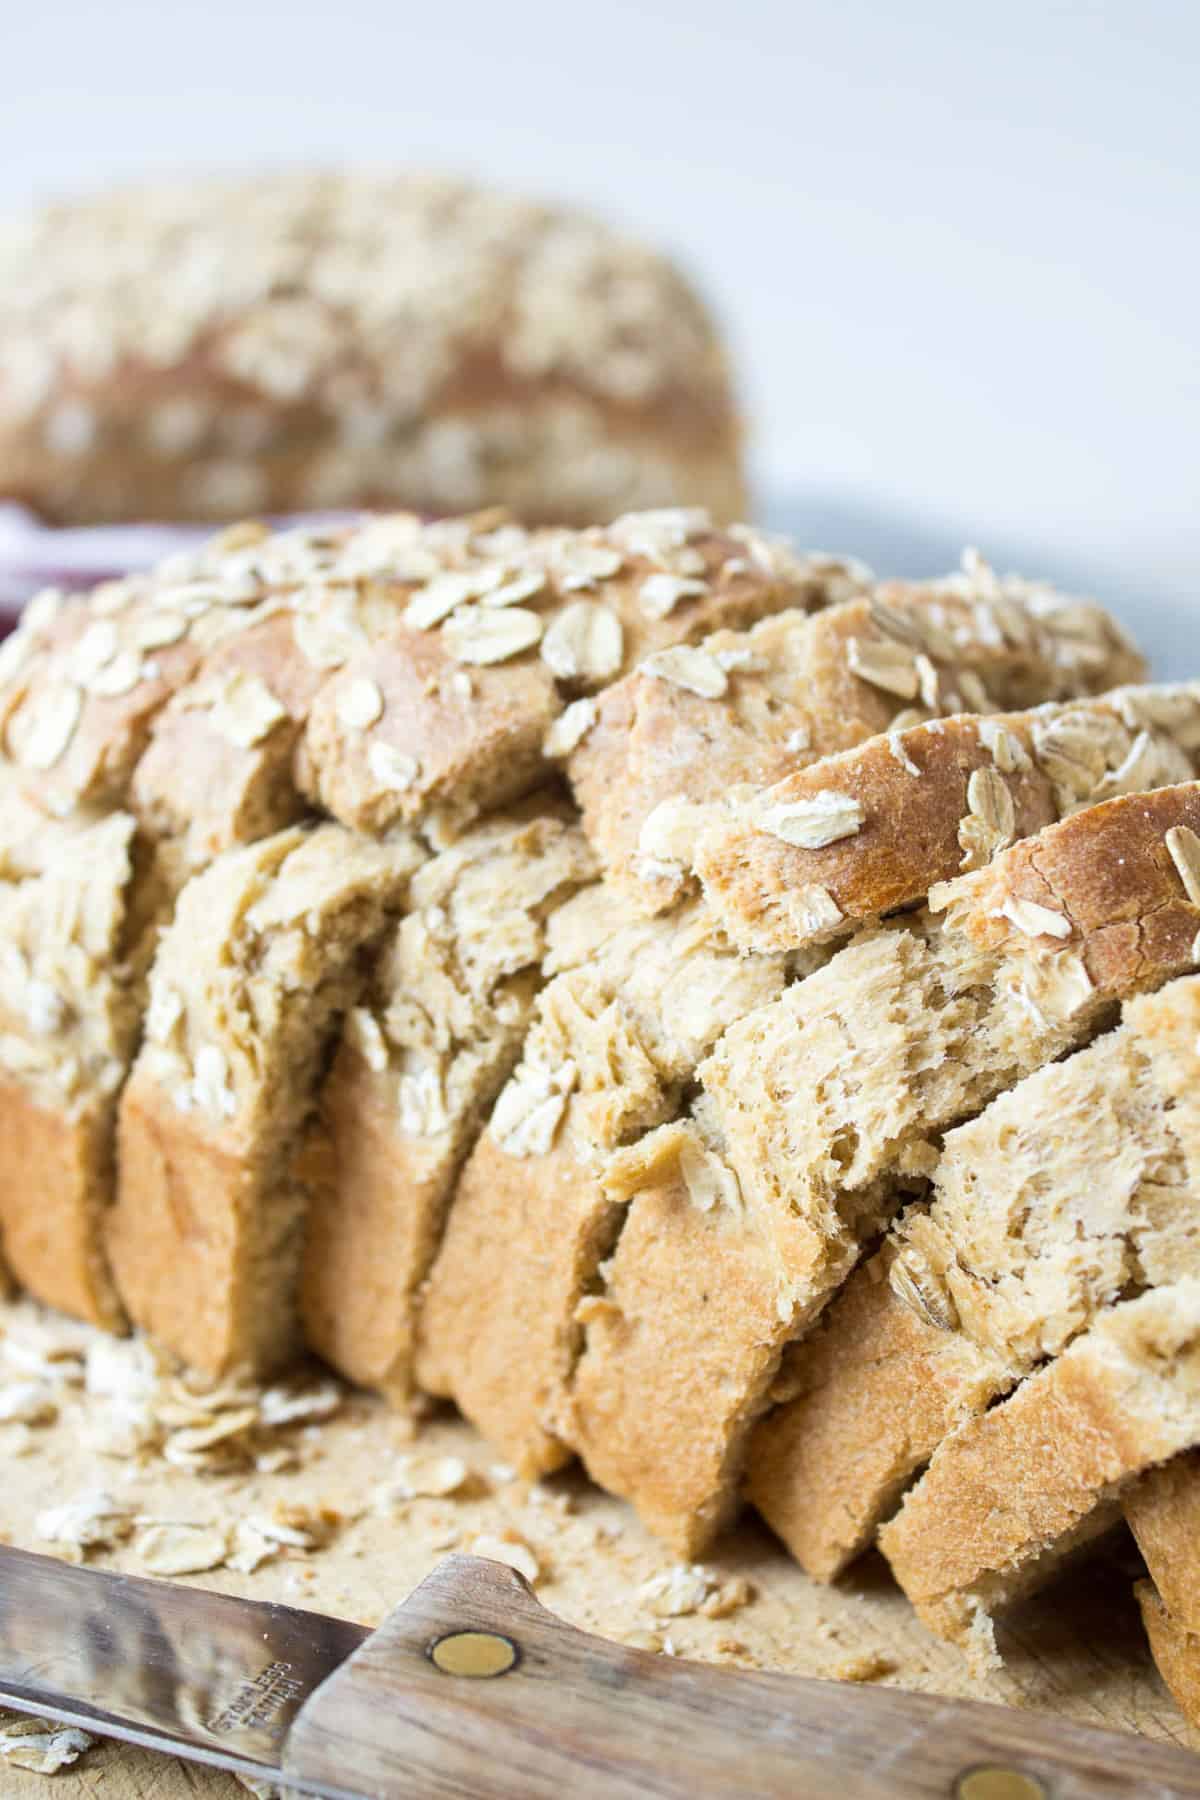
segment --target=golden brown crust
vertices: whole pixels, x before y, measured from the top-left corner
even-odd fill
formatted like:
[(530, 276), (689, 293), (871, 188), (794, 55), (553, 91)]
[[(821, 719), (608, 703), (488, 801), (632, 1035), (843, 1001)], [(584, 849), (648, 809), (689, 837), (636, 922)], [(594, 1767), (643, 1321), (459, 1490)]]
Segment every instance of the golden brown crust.
[(1200, 1724), (1200, 1633), (1194, 1632), (1178, 1620), (1167, 1609), (1152, 1582), (1138, 1582), (1134, 1588), (1156, 1666), (1183, 1713), (1192, 1724)]
[(1200, 1573), (1197, 1566), (1196, 1548), (1200, 1540), (1200, 1454), (1193, 1453), (1177, 1457), (1146, 1475), (1123, 1496), (1124, 1512), (1163, 1604), (1176, 1624), (1189, 1631), (1200, 1631)]
[[(704, 516), (679, 513), (668, 524), (619, 520), (606, 532), (532, 543), (528, 563), (548, 570), (547, 585), (516, 607), (465, 606), (438, 630), (398, 625), (363, 648), (319, 694), (310, 713), (299, 762), (305, 790), (315, 802), (352, 827), (378, 833), (395, 822), (441, 812), (460, 824), (527, 791), (557, 771), (551, 729), (573, 695), (585, 707), (592, 693), (654, 652), (692, 642), (721, 627), (741, 627), (811, 596), (819, 601), (835, 574), (816, 580), (807, 564), (754, 539), (731, 533), (716, 532)], [(580, 608), (613, 635), (612, 659), (565, 675), (553, 667), (552, 633)], [(538, 643), (492, 662), (479, 662), (455, 638), (459, 620), (472, 615), (471, 631), (500, 622), (527, 622)], [(663, 617), (647, 610), (641, 597), (644, 586), (680, 561), (697, 571)], [(381, 700), (378, 716), (363, 729), (346, 726), (345, 697), (352, 685), (370, 681)], [(414, 771), (406, 785), (381, 781), (376, 765), (382, 754)], [(609, 573), (587, 579), (588, 556), (608, 559)], [(503, 569), (506, 559), (492, 552), (491, 569)], [(522, 552), (509, 555), (509, 568), (522, 566)]]
[(959, 1429), (936, 1452), (926, 1473), (880, 1536), (880, 1545), (921, 1617), (937, 1633), (967, 1645), (993, 1610), (1038, 1580), (1070, 1546), (1107, 1524), (1114, 1496), (1150, 1465), (1164, 1460), (1200, 1439), (1200, 1283), (1193, 1280), (1150, 1293), (1107, 1312), (1058, 1359), (1024, 1383), (1010, 1399)]
[[(147, 746), (132, 777), (130, 804), (154, 836), (180, 839), (190, 866), (201, 868), (223, 850), (264, 837), (295, 822), (307, 810), (294, 782), (293, 763), (298, 736), (316, 692), (328, 673), (305, 658), (295, 641), (295, 619), (286, 615), (270, 616), (216, 645), (187, 684), (155, 715)], [(268, 709), (255, 718), (255, 702)]]
[(1004, 1384), (1004, 1367), (964, 1336), (938, 1328), (898, 1298), (887, 1281), (892, 1251), (886, 1248), (851, 1277), (815, 1330), (785, 1357), (778, 1387), (792, 1390), (760, 1424), (750, 1440), (746, 1496), (809, 1575), (831, 1581), (871, 1540), (879, 1520), (887, 1515), (917, 1471), (952, 1429), (984, 1409)]
[(682, 1558), (695, 1558), (731, 1516), (737, 1501), (728, 1476), (741, 1450), (748, 1415), (777, 1363), (775, 1297), (779, 1274), (774, 1246), (728, 1223), (726, 1229), (698, 1209), (679, 1177), (638, 1191), (605, 1272), (603, 1294), (584, 1300), (576, 1315), (586, 1327), (586, 1347), (573, 1374), (562, 1431), (601, 1487), (635, 1498), (640, 1518)]
[(262, 1369), (281, 1366), (299, 1350), (299, 1336), (286, 1309), (261, 1307), (244, 1278), (258, 1200), (254, 1171), (233, 1132), (215, 1134), (205, 1121), (182, 1118), (172, 1100), (145, 1070), (135, 1069), (123, 1095), (118, 1128), (119, 1198), (107, 1221), (105, 1248), (127, 1312), (151, 1338), (169, 1347), (189, 1365), (216, 1377), (249, 1362)]
[[(962, 717), (915, 727), (892, 739), (878, 738), (785, 778), (738, 806), (739, 817), (712, 822), (699, 835), (694, 861), (706, 898), (731, 936), (747, 950), (781, 950), (845, 931), (853, 921), (915, 903), (932, 888), (1076, 810), (1133, 791), (1188, 779), (1198, 769), (1200, 690), (1186, 690), (1183, 719), (1144, 727), (1143, 712), (1161, 690), (1146, 689), (984, 720)], [(809, 821), (820, 827), (831, 796), (842, 803), (847, 816), (829, 841), (804, 842)]]
[[(354, 827), (378, 834), (405, 820), (433, 820), (445, 831), (556, 776), (560, 754), (550, 728), (586, 729), (592, 694), (644, 656), (824, 595), (839, 578), (827, 562), (814, 568), (747, 527), (719, 531), (701, 508), (620, 517), (604, 530), (528, 532), (494, 513), (425, 524), (409, 514), (377, 518), (358, 525), (271, 534), (253, 523), (234, 527), (203, 548), (67, 604), (50, 592), (34, 601), (0, 655), (0, 746), (30, 797), (52, 810), (125, 803), (129, 790), (150, 829), (185, 835), (196, 860), (245, 834), (289, 822), (303, 793)], [(193, 772), (187, 784), (172, 779), (179, 755)]]
[(443, 1168), (424, 1171), (421, 1147), (399, 1134), (394, 1104), (370, 1079), (360, 1056), (343, 1045), (321, 1097), (321, 1129), (313, 1130), (298, 1172), (310, 1197), (301, 1296), (301, 1317), (306, 1342), (344, 1375), (359, 1384), (382, 1389), (401, 1402), (410, 1396), (409, 1366), (413, 1348), (412, 1280), (427, 1268), (438, 1238), (447, 1198)]
[[(462, 1411), (524, 1477), (551, 1472), (568, 1461), (571, 1452), (559, 1434), (561, 1397), (577, 1354), (580, 1333), (574, 1317), (596, 1267), (612, 1240), (620, 1211), (582, 1169), (565, 1141), (535, 1159), (508, 1156), (487, 1133), (480, 1140), (462, 1175), (441, 1250), (425, 1289), (418, 1328), (417, 1380), (428, 1392), (453, 1397)], [(519, 1254), (504, 1258), (502, 1246), (519, 1246)]]
[(118, 1330), (124, 1319), (106, 1270), (99, 1238), (104, 1215), (111, 1204), (114, 1174), (112, 1140), (117, 1096), (136, 1047), (145, 1000), (145, 975), (165, 897), (159, 871), (127, 814), (50, 820), (8, 793), (0, 805), (0, 1223), (11, 1266), (31, 1293), (67, 1311)]
[[(561, 1436), (572, 1369), (584, 1341), (580, 1302), (602, 1285), (601, 1264), (619, 1224), (620, 1206), (601, 1184), (613, 1153), (672, 1117), (699, 1061), (728, 1022), (779, 990), (785, 975), (780, 959), (744, 959), (733, 954), (700, 906), (679, 908), (670, 918), (621, 924), (621, 906), (604, 890), (590, 890), (563, 908), (596, 932), (590, 952), (576, 929), (561, 935), (557, 955), (571, 945), (575, 963), (543, 989), (524, 1054), (467, 1166), (428, 1287), (422, 1317), (418, 1380), (452, 1396), (520, 1468), (537, 1469), (564, 1458)], [(520, 1352), (521, 1333), (531, 1333), (531, 1348)]]
[(434, 1258), (459, 1173), (507, 1077), (518, 1062), (539, 989), (549, 930), (562, 908), (594, 875), (594, 858), (566, 808), (542, 810), (531, 804), (515, 815), (502, 815), (468, 833), (413, 877), (405, 916), (376, 960), (360, 1005), (351, 1014), (321, 1102), (323, 1146), (314, 1147), (303, 1297), (309, 1343), (352, 1379), (384, 1387), (397, 1402), (410, 1398), (416, 1296)]
[(447, 177), (280, 173), (248, 184), (224, 181), (124, 192), (41, 210), (0, 261), (0, 486), (56, 519), (189, 518), (397, 503), (435, 514), (501, 502), (532, 520), (587, 524), (633, 507), (703, 502), (728, 519), (744, 511), (740, 426), (724, 350), (700, 298), (671, 262), (581, 214), (531, 204)]
[[(1015, 644), (1003, 635), (987, 607), (955, 593), (890, 584), (804, 620), (781, 614), (739, 637), (723, 633), (705, 645), (728, 669), (727, 692), (709, 698), (634, 671), (599, 698), (597, 722), (568, 761), (570, 779), (607, 873), (649, 913), (664, 909), (691, 883), (697, 838), (712, 807), (743, 785), (757, 789), (778, 787), (781, 803), (794, 794), (785, 778), (889, 730), (894, 721), (998, 708), (1003, 712), (1065, 698), (1085, 687), (1071, 661), (1076, 639), (1013, 600), (1008, 613), (1025, 635)], [(849, 766), (852, 791), (887, 824), (890, 799), (916, 806), (903, 740)], [(966, 776), (956, 789), (943, 781), (936, 796), (957, 833)], [(1110, 678), (1137, 673), (1137, 660), (1111, 644), (1103, 667)], [(866, 583), (866, 572), (847, 567), (842, 585), (846, 597)], [(925, 774), (935, 783), (949, 760), (933, 746)], [(869, 835), (854, 840), (855, 853), (880, 861)], [(1022, 821), (1027, 829), (1045, 820), (1036, 810)], [(826, 601), (839, 597), (828, 572)]]
[(111, 1193), (112, 1103), (102, 1096), (79, 1111), (54, 1110), (37, 1102), (16, 1080), (0, 1080), (0, 1232), (5, 1262), (22, 1287), (53, 1307), (111, 1331), (124, 1330), (125, 1313), (112, 1282), (100, 1241), (103, 1208)]
[[(597, 1394), (616, 1394), (670, 1448), (659, 1471), (650, 1455), (626, 1456), (626, 1441), (636, 1437), (612, 1404), (592, 1415), (584, 1457), (676, 1542), (698, 1547), (708, 1523), (730, 1515), (751, 1425), (765, 1404), (785, 1344), (806, 1332), (852, 1268), (864, 1243), (893, 1217), (919, 1176), (933, 1170), (937, 1135), (974, 1113), (1012, 1083), (1081, 1043), (1108, 1018), (1127, 981), (1152, 986), (1193, 968), (1200, 918), (1165, 847), (1166, 831), (1198, 816), (1200, 783), (1077, 813), (955, 887), (947, 926), (927, 917), (865, 932), (816, 971), (729, 1025), (698, 1073), (703, 1093), (691, 1127), (672, 1127), (675, 1160), (698, 1171), (692, 1205), (664, 1206), (658, 1189), (667, 1151), (663, 1134), (646, 1139), (641, 1169), (631, 1145), (610, 1166), (632, 1198), (608, 1275), (630, 1296), (631, 1329), (618, 1331), (599, 1303), (576, 1379)], [(1061, 935), (1029, 936), (1027, 914), (992, 918), (998, 891), (1021, 897), (1031, 868), (1053, 870), (1055, 911), (1032, 917)], [(1108, 943), (1110, 915), (1132, 930), (1138, 900), (1147, 913), (1136, 967), (1088, 956), (1092, 940)], [(905, 1455), (911, 1475), (932, 1446), (910, 1445), (899, 1417), (892, 1447), (881, 1446), (889, 1500)], [(855, 1492), (854, 1447), (848, 1445), (845, 1473), (828, 1472), (835, 1549), (856, 1536), (839, 1513), (838, 1491)], [(677, 1421), (662, 1402), (671, 1365), (691, 1370)], [(941, 1405), (968, 1410), (951, 1392), (959, 1372), (977, 1397), (982, 1385), (965, 1352), (966, 1371), (946, 1367)], [(736, 1294), (756, 1281), (766, 1282), (757, 1309), (722, 1301), (723, 1282)], [(691, 1438), (721, 1441), (704, 1466), (684, 1449)], [(863, 1482), (861, 1528), (870, 1530), (877, 1493)], [(665, 1346), (656, 1365), (650, 1321), (661, 1315)], [(778, 1513), (793, 1520), (800, 1501), (784, 1487)], [(968, 926), (982, 922), (984, 943), (976, 944)], [(1169, 909), (1171, 930), (1154, 929)]]
[(1063, 1347), (1104, 1307), (1134, 1285), (1147, 1288), (1197, 1271), (1187, 1152), (1200, 1112), (1185, 1073), (1200, 1029), (1200, 977), (1183, 977), (1126, 1007), (1124, 1027), (1022, 1081), (945, 1139), (929, 1201), (904, 1213), (884, 1251), (849, 1280), (818, 1330), (791, 1351), (786, 1376), (799, 1391), (763, 1423), (751, 1444), (750, 1496), (809, 1572), (828, 1579), (863, 1546), (943, 1438)]
[[(931, 905), (957, 923), (978, 946), (990, 948), (1020, 938), (1011, 916), (1014, 906), (1024, 901), (1070, 920), (1071, 932), (1061, 943), (1081, 957), (1095, 989), (1125, 1000), (1193, 967), (1200, 909), (1187, 890), (1166, 840), (1169, 831), (1200, 831), (1200, 783), (1185, 783), (1141, 795), (1124, 795), (1076, 814), (1035, 839), (1018, 844), (991, 867), (966, 881), (931, 895)], [(1045, 950), (1055, 942), (1047, 933), (1028, 934)]]
[[(400, 907), (420, 855), (410, 843), (374, 846), (328, 823), (308, 833), (294, 829), (225, 855), (185, 886), (151, 972), (145, 1040), (121, 1102), (118, 1197), (107, 1226), (113, 1274), (132, 1320), (186, 1360), (215, 1375), (243, 1366), (265, 1372), (280, 1366), (300, 1345), (298, 1305), (306, 1198), (294, 1165), (332, 1039), (365, 978), (364, 958)], [(203, 1288), (203, 1306), (193, 1304), (193, 1288)]]

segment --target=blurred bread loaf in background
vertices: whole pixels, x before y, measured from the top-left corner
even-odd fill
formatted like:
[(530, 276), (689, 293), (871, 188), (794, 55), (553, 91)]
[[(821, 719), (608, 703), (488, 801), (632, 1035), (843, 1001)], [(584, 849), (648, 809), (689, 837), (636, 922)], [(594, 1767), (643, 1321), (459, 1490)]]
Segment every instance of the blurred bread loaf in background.
[(37, 209), (0, 233), (0, 490), (56, 524), (152, 519), (223, 520), (243, 514), (396, 504), (433, 514), (505, 504), (531, 523), (595, 524), (634, 508), (701, 503), (723, 520), (745, 515), (740, 425), (724, 349), (706, 306), (670, 260), (589, 217), (436, 174), (284, 173), (131, 189)]

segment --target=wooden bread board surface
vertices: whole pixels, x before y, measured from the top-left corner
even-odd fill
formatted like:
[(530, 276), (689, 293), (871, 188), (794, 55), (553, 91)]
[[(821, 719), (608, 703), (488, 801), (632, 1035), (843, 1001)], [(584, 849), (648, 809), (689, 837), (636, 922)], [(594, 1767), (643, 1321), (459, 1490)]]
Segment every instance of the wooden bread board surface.
[[(512, 1481), (475, 1432), (456, 1418), (436, 1415), (416, 1432), (373, 1398), (348, 1393), (338, 1413), (316, 1425), (300, 1425), (280, 1439), (296, 1446), (298, 1466), (274, 1472), (199, 1473), (170, 1465), (157, 1451), (124, 1460), (99, 1454), (80, 1440), (97, 1405), (77, 1386), (57, 1389), (58, 1419), (38, 1426), (0, 1425), (4, 1473), (0, 1531), (16, 1547), (53, 1552), (35, 1523), (43, 1512), (98, 1486), (151, 1519), (232, 1525), (277, 1506), (330, 1507), (340, 1518), (323, 1548), (287, 1551), (249, 1575), (221, 1568), (187, 1578), (200, 1585), (376, 1623), (451, 1549), (496, 1555), (495, 1539), (512, 1533), (536, 1558), (538, 1598), (566, 1620), (608, 1636), (707, 1661), (998, 1701), (1200, 1749), (1200, 1733), (1187, 1727), (1152, 1667), (1131, 1594), (1138, 1561), (1128, 1538), (1114, 1539), (1105, 1554), (1067, 1574), (1002, 1627), (1003, 1671), (973, 1678), (958, 1653), (924, 1632), (878, 1558), (867, 1558), (838, 1586), (826, 1589), (808, 1580), (765, 1532), (748, 1519), (705, 1564), (715, 1607), (738, 1600), (740, 1577), (754, 1596), (719, 1618), (693, 1611), (663, 1618), (643, 1587), (677, 1566), (624, 1507), (572, 1472), (531, 1487)], [(232, 1800), (245, 1791), (232, 1777), (111, 1744), (100, 1744), (52, 1779), (0, 1762), (0, 1791), (14, 1800), (95, 1795), (105, 1800)], [(471, 1474), (458, 1493), (382, 1503), (374, 1497), (382, 1485), (442, 1457), (460, 1458)], [(137, 1532), (122, 1544), (88, 1553), (95, 1566), (146, 1574)]]

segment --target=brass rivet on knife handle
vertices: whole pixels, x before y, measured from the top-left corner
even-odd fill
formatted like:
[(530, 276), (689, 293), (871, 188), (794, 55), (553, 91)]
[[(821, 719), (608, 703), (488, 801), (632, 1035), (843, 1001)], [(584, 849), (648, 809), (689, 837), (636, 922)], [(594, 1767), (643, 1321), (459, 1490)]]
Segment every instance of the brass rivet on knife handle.
[(510, 1672), (519, 1662), (519, 1649), (513, 1641), (499, 1634), (473, 1630), (466, 1630), (445, 1635), (434, 1642), (428, 1652), (430, 1660), (443, 1672), (450, 1675), (479, 1679), (493, 1678)]
[(1047, 1800), (1047, 1792), (1041, 1781), (1035, 1777), (1012, 1768), (998, 1765), (976, 1766), (958, 1777), (954, 1789), (955, 1800)]

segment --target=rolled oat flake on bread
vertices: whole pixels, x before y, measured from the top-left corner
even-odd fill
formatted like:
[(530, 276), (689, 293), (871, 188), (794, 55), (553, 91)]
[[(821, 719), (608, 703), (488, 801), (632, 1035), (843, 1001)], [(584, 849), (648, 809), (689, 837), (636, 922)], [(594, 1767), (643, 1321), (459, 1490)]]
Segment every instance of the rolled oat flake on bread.
[[(744, 787), (692, 817), (688, 837), (691, 865), (707, 900), (731, 937), (749, 951), (784, 950), (845, 935), (859, 921), (918, 902), (934, 884), (986, 863), (1014, 840), (1103, 800), (1191, 779), (1200, 769), (1200, 683), (1130, 689), (1039, 706), (1028, 712), (929, 720), (867, 741), (761, 787)], [(856, 831), (834, 835), (806, 828), (830, 791), (851, 797), (858, 808)], [(1186, 860), (1190, 849), (1184, 839), (1173, 852)]]
[[(804, 618), (781, 612), (744, 632), (717, 632), (702, 645), (713, 678), (708, 684), (664, 679), (657, 665), (644, 663), (600, 695), (588, 728), (570, 748), (567, 772), (608, 875), (647, 912), (663, 911), (695, 889), (699, 843), (718, 830), (729, 809), (749, 815), (752, 790), (761, 803), (753, 823), (785, 842), (816, 850), (823, 845), (798, 825), (820, 799), (820, 786), (802, 783), (793, 804), (786, 788), (774, 804), (769, 791), (789, 776), (871, 739), (902, 815), (921, 805), (912, 783), (926, 773), (921, 737), (907, 750), (905, 732), (944, 715), (978, 711), (1002, 714), (1062, 699), (1138, 674), (1141, 662), (1096, 608), (1085, 609), (1102, 661), (1084, 670), (1078, 665), (1079, 619), (1033, 605), (1034, 590), (1006, 602), (1007, 634), (984, 604), (939, 584), (923, 587), (871, 583), (866, 570), (849, 570), (840, 602)], [(949, 844), (955, 870), (973, 832), (980, 861), (1013, 837), (1016, 823), (1005, 779), (1026, 763), (1025, 746), (998, 722), (989, 723), (982, 727), (987, 740), (963, 791), (948, 794), (936, 768), (929, 770), (944, 810), (961, 800)], [(791, 907), (836, 927), (843, 913), (789, 896)], [(853, 800), (860, 768), (873, 769), (872, 754), (843, 764)], [(819, 859), (813, 859), (806, 885), (820, 893)], [(917, 818), (915, 857), (929, 838)]]

